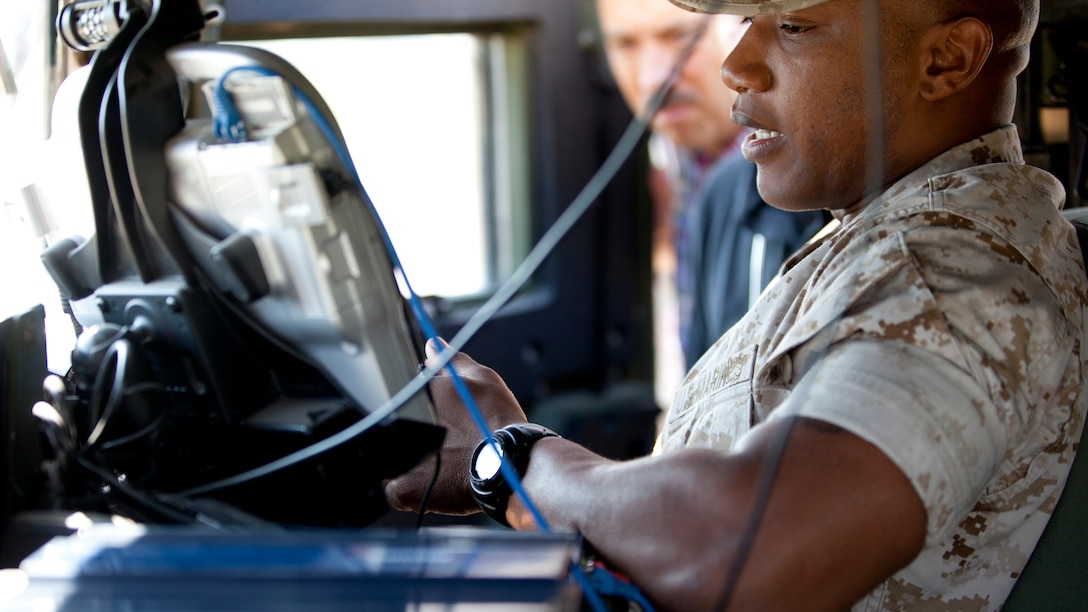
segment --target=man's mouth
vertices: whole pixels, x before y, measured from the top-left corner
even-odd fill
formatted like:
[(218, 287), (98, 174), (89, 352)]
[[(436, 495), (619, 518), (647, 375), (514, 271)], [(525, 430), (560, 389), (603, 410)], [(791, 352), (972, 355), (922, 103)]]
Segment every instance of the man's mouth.
[(758, 141), (774, 139), (782, 136), (782, 133), (773, 130), (759, 129), (754, 130), (754, 136), (753, 140)]
[(758, 162), (785, 146), (786, 140), (783, 133), (773, 130), (759, 128), (755, 128), (747, 138), (742, 143), (741, 148), (743, 156), (751, 162)]

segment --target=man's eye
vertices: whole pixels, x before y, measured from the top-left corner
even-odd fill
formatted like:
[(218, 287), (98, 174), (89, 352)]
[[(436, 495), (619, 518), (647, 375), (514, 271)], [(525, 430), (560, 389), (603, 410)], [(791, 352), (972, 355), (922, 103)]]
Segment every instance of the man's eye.
[(690, 40), (695, 37), (698, 31), (697, 29), (693, 30), (679, 30), (672, 33), (671, 37), (675, 42), (684, 43)]
[(802, 33), (810, 29), (809, 26), (802, 26), (786, 23), (782, 23), (780, 27), (785, 33), (793, 35)]
[(637, 45), (634, 41), (627, 39), (608, 39), (605, 45), (608, 49), (616, 52), (633, 50)]

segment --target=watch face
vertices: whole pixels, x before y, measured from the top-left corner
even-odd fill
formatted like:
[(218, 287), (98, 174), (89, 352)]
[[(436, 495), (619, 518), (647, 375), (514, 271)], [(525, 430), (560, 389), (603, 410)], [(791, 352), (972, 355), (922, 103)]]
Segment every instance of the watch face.
[(478, 478), (482, 480), (487, 480), (491, 479), (498, 474), (501, 465), (502, 447), (497, 444), (486, 444), (480, 450), (476, 458), (473, 468)]

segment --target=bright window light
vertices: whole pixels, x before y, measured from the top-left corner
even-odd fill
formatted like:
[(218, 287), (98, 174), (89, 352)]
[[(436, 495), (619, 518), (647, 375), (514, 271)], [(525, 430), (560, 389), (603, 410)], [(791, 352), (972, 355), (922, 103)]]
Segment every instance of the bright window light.
[(374, 203), (416, 292), (422, 295), (462, 296), (486, 291), (490, 282), (487, 225), (485, 87), (480, 38), (471, 34), (349, 37), (244, 41), (246, 45), (267, 49), (291, 63), (309, 80), (326, 101), (341, 128), (363, 184)]

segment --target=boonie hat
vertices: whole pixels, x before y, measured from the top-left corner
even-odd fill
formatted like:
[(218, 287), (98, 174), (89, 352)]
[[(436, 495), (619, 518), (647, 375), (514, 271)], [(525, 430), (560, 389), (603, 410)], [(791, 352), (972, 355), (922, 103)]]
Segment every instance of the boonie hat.
[(775, 14), (802, 9), (821, 4), (828, 0), (669, 0), (674, 4), (680, 7), (694, 12), (731, 14), (749, 17), (764, 14)]

